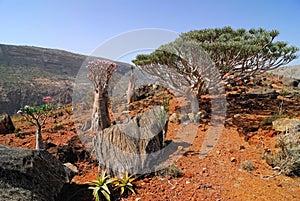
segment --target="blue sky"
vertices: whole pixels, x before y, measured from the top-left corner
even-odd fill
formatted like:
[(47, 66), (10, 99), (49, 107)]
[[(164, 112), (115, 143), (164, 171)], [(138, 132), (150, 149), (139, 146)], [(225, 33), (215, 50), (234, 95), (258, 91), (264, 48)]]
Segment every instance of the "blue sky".
[[(126, 0), (113, 1), (94, 0), (0, 0), (0, 43), (20, 45), (28, 45), (61, 49), (78, 53), (89, 54), (103, 42), (119, 34), (133, 30), (145, 28), (161, 28), (181, 33), (196, 29), (213, 28), (226, 26), (230, 26), (234, 28), (257, 28), (261, 27), (269, 30), (276, 29), (280, 31), (279, 39), (287, 42), (300, 48), (300, 1), (296, 0), (184, 0)], [(300, 59), (298, 59), (290, 64), (300, 64)]]

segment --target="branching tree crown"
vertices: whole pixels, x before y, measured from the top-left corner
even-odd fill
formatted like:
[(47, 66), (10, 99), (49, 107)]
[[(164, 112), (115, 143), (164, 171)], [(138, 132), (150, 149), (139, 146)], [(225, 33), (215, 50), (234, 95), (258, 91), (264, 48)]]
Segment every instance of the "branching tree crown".
[(243, 78), (246, 76), (253, 75), (274, 69), (280, 66), (285, 65), (297, 58), (296, 53), (299, 49), (293, 46), (288, 46), (288, 42), (279, 41), (275, 41), (275, 38), (279, 35), (279, 31), (275, 30), (268, 31), (263, 28), (246, 30), (244, 29), (239, 29), (235, 30), (230, 27), (223, 27), (225, 28), (207, 29), (191, 31), (183, 34), (179, 37), (186, 37), (198, 42), (201, 46), (210, 56), (215, 63), (216, 66), (225, 80), (229, 78)]
[[(279, 41), (275, 42), (275, 38), (280, 34), (277, 30), (267, 31), (263, 29), (249, 29), (251, 30), (239, 29), (235, 30), (229, 27), (223, 27), (225, 28), (208, 29), (192, 31), (180, 35), (180, 37), (173, 42), (167, 45), (161, 47), (149, 55), (138, 55), (133, 62), (140, 68), (153, 75), (162, 77), (157, 70), (162, 67), (162, 63), (166, 68), (171, 68), (182, 74), (185, 74), (197, 82), (190, 85), (199, 92), (204, 88), (202, 87), (205, 78), (210, 77), (213, 72), (208, 66), (203, 65), (203, 61), (197, 60), (197, 52), (190, 48), (190, 55), (184, 50), (184, 60), (182, 57), (183, 41), (188, 41), (192, 40), (206, 52), (212, 60), (219, 72), (220, 78), (225, 81), (229, 79), (240, 79), (274, 69), (280, 66), (285, 65), (297, 58), (296, 52), (298, 51), (298, 47), (290, 46), (285, 42)], [(170, 46), (176, 51), (170, 52), (166, 51)]]

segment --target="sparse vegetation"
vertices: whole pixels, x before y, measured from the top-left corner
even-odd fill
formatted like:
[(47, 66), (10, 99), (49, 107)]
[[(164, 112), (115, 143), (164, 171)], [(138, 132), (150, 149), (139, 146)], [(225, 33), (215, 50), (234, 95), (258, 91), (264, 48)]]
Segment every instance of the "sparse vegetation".
[(133, 181), (137, 178), (133, 175), (129, 175), (127, 170), (124, 174), (122, 178), (110, 178), (110, 176), (106, 174), (106, 170), (102, 170), (101, 174), (98, 176), (97, 180), (92, 181), (87, 183), (90, 185), (89, 189), (93, 190), (93, 195), (95, 200), (98, 201), (105, 199), (108, 201), (110, 201), (112, 197), (112, 194), (117, 193), (118, 193), (120, 197), (122, 197), (127, 196), (129, 192), (133, 193), (135, 195), (136, 193), (134, 189)]
[(157, 168), (158, 170), (154, 172), (157, 176), (164, 177), (177, 178), (182, 176), (182, 170), (175, 165), (173, 164), (167, 167), (165, 167), (161, 169), (161, 168), (159, 165)]
[(16, 128), (14, 131), (15, 137), (19, 138), (22, 137), (21, 129), (20, 128)]
[(163, 102), (163, 106), (166, 112), (170, 111), (169, 110), (169, 105), (170, 107), (169, 101), (170, 103), (171, 98), (166, 95), (166, 93), (163, 93), (162, 96)]
[(134, 189), (134, 187), (132, 183), (137, 178), (133, 175), (129, 175), (127, 171), (126, 171), (123, 176), (122, 178), (117, 178), (113, 180), (114, 190), (120, 191), (119, 192), (120, 196), (127, 195), (128, 195), (129, 191), (135, 195), (136, 193)]
[(273, 156), (273, 166), (275, 167), (279, 167), (281, 172), (289, 176), (300, 176), (300, 133), (295, 130), (291, 130), (291, 131), (279, 137), (277, 146), (280, 148), (276, 151)]
[(95, 200), (97, 201), (101, 201), (105, 199), (108, 201), (110, 201), (111, 197), (111, 193), (109, 189), (113, 183), (112, 184), (113, 180), (111, 179), (109, 179), (109, 175), (106, 174), (106, 170), (102, 170), (101, 174), (98, 176), (97, 180), (95, 180), (91, 182), (89, 182), (89, 185), (92, 185), (88, 188), (92, 190), (93, 190), (93, 195)]
[(253, 171), (255, 169), (254, 164), (255, 163), (251, 160), (248, 160), (244, 161), (240, 164), (243, 169), (249, 172)]

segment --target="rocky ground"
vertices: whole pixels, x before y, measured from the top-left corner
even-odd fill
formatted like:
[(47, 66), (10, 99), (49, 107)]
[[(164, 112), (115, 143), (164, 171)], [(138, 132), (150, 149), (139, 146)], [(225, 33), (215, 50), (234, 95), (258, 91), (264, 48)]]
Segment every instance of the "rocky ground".
[[(269, 166), (264, 158), (265, 150), (275, 150), (278, 136), (283, 134), (271, 128), (271, 118), (279, 114), (285, 117), (300, 119), (300, 102), (299, 87), (288, 86), (289, 81), (268, 73), (253, 81), (227, 85), (227, 111), (225, 124), (217, 144), (207, 157), (200, 159), (199, 152), (210, 127), (210, 96), (203, 96), (200, 102), (200, 109), (207, 113), (197, 127), (196, 135), (189, 147), (178, 146), (176, 153), (182, 153), (181, 157), (174, 162), (167, 172), (162, 172), (150, 177), (139, 178), (135, 183), (137, 195), (131, 195), (123, 200), (223, 200), (300, 200), (300, 177), (289, 177), (282, 174), (277, 176), (278, 171)], [(78, 138), (78, 133), (74, 121), (71, 106), (67, 106), (53, 114), (43, 129), (43, 135), (44, 141), (47, 145), (47, 150), (62, 162), (69, 162), (75, 164), (78, 169), (78, 174), (74, 177), (70, 186), (64, 190), (60, 200), (92, 200), (91, 190), (87, 190), (86, 182), (96, 179), (97, 173), (97, 163), (91, 155), (85, 149)], [(12, 117), (15, 127), (20, 131), (0, 136), (0, 144), (25, 148), (34, 149), (35, 145), (34, 127), (26, 122), (20, 117)], [(146, 107), (159, 102), (163, 103), (161, 91), (153, 96), (148, 93), (148, 97), (133, 103), (131, 107), (131, 116), (144, 111)], [(180, 125), (176, 120), (168, 123), (167, 140), (177, 140)], [(178, 111), (179, 101), (171, 93), (166, 94), (170, 98), (169, 111), (170, 115)]]

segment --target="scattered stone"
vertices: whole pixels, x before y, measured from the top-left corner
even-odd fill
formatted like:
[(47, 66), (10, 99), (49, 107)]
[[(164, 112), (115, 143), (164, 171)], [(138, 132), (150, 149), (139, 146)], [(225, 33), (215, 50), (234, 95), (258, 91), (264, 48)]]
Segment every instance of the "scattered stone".
[(239, 114), (236, 114), (232, 117), (237, 118), (238, 118), (242, 115)]
[(204, 110), (202, 110), (198, 112), (195, 118), (198, 119), (203, 119), (208, 117), (208, 113)]
[(169, 118), (169, 122), (174, 123), (180, 123), (178, 112), (177, 114), (176, 112), (172, 114)]
[(241, 144), (239, 149), (241, 150), (245, 150), (245, 146), (242, 145)]
[(237, 160), (235, 159), (237, 158), (231, 157), (230, 161), (232, 162), (236, 162)]
[(206, 189), (208, 189), (212, 188), (212, 185), (200, 185), (196, 188), (198, 189), (202, 189), (200, 188)]
[(191, 113), (188, 113), (188, 116), (190, 120), (194, 119), (195, 118), (195, 114)]
[(63, 165), (70, 169), (71, 170), (73, 171), (71, 172), (78, 173), (78, 168), (74, 165), (70, 163), (64, 163)]
[(185, 176), (189, 178), (191, 178), (195, 175), (191, 172), (188, 171), (184, 173)]
[(15, 128), (11, 119), (9, 115), (7, 114), (4, 114), (0, 115), (0, 134), (2, 134), (13, 133), (15, 129)]

